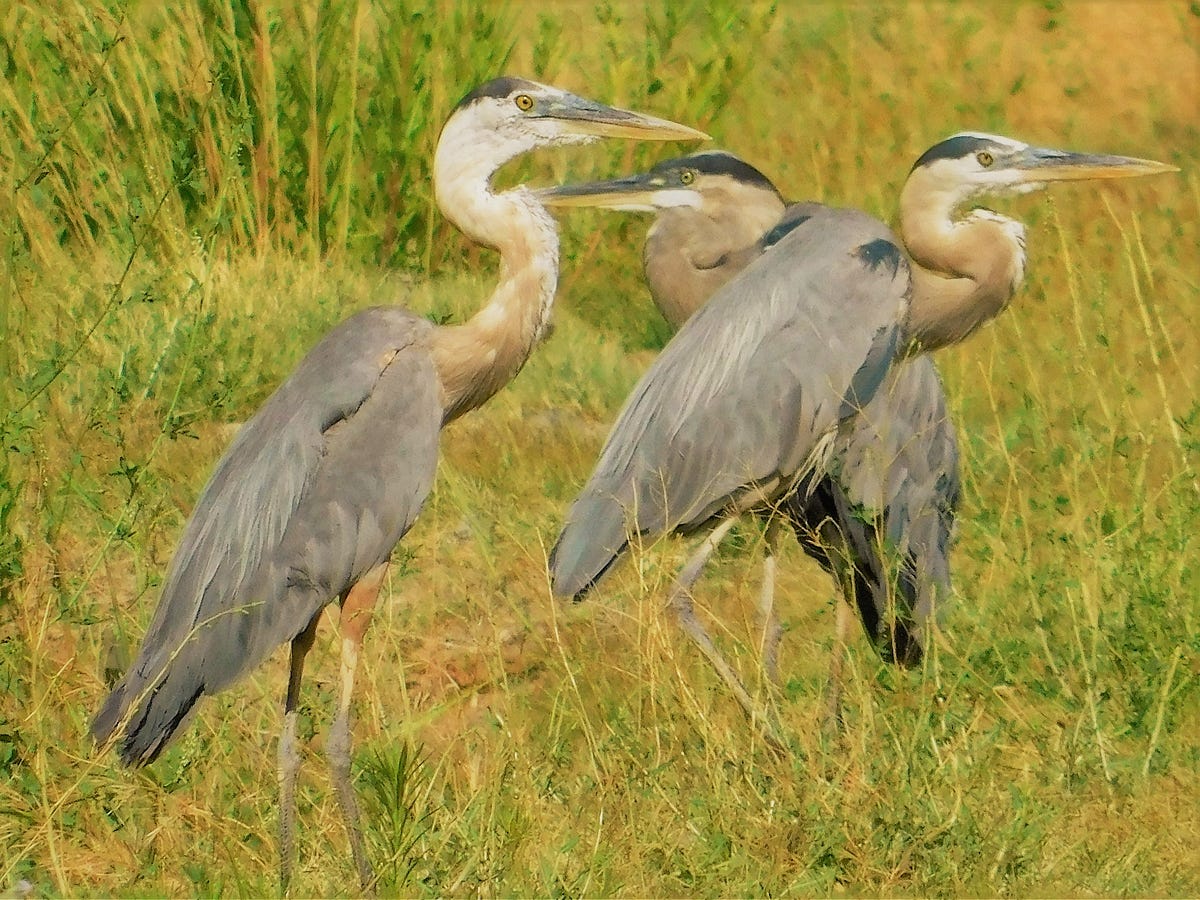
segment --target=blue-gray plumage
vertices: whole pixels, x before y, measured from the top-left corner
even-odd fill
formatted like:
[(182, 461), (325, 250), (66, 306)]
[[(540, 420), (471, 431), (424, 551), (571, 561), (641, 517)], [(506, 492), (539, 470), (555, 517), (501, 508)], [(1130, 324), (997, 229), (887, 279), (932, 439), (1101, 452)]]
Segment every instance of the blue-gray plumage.
[[(950, 590), (948, 553), (959, 489), (957, 439), (947, 411), (945, 394), (931, 360), (923, 355), (893, 369), (852, 429), (837, 438), (832, 452), (838, 471), (790, 495), (780, 508), (806, 551), (839, 579), (846, 602), (858, 607), (866, 634), (887, 658), (914, 665), (922, 655), (921, 624), (933, 616), (937, 598)], [(614, 206), (657, 214), (644, 250), (650, 292), (669, 323), (678, 327), (719, 287), (825, 207), (815, 203), (786, 204), (778, 190), (761, 172), (725, 151), (705, 151), (659, 163), (644, 175), (585, 185), (569, 185), (541, 192), (549, 204), (573, 197), (596, 203), (615, 196)], [(858, 254), (865, 266), (901, 266), (901, 254), (893, 242), (879, 239), (863, 245)], [(769, 676), (775, 677), (777, 626), (770, 596), (764, 596), (763, 664)], [(845, 640), (846, 621), (839, 606), (839, 643)], [(768, 539), (767, 579), (774, 549)], [(831, 700), (838, 691), (831, 681)]]
[(431, 353), (432, 324), (399, 308), (378, 308), (355, 314), (326, 335), (240, 432), (216, 468), (186, 526), (163, 586), (162, 597), (135, 663), (105, 701), (92, 728), (104, 740), (133, 706), (118, 748), (125, 764), (153, 761), (200, 695), (221, 691), (258, 665), (280, 645), (294, 639), (331, 599), (341, 595), (382, 562), (413, 523), (433, 484), (442, 411)]
[(669, 140), (704, 138), (702, 132), (660, 119), (610, 107), (525, 79), (504, 77), (481, 86), (462, 99), (444, 126), (433, 162), (435, 195), (442, 210), (465, 234), (501, 252), (501, 280), (487, 305), (463, 325), (437, 326), (400, 309), (375, 309), (353, 316), (323, 339), (243, 429), (218, 465), (189, 520), (137, 660), (104, 703), (92, 726), (98, 742), (116, 741), (123, 761), (137, 766), (155, 759), (201, 696), (224, 689), (261, 662), (280, 644), (292, 645), (283, 732), (279, 743), (281, 887), (287, 892), (294, 853), (293, 826), (297, 769), (296, 720), (304, 662), (323, 609), (337, 598), (343, 652), (338, 709), (325, 746), (361, 885), (368, 890), (374, 878), (365, 852), (350, 774), (350, 710), (359, 649), (386, 574), (389, 555), (416, 518), (433, 484), (440, 428), (486, 401), (518, 373), (547, 326), (557, 284), (558, 240), (553, 218), (524, 186), (495, 193), (490, 180), (504, 162), (540, 147), (584, 143), (599, 137)]
[[(732, 282), (736, 289), (721, 289), (679, 331), (638, 384), (614, 426), (591, 478), (572, 507), (551, 558), (554, 593), (573, 597), (591, 586), (626, 548), (631, 535), (695, 531), (734, 509), (770, 507), (786, 496), (802, 477), (826, 474), (828, 453), (839, 431), (874, 394), (895, 356), (907, 303), (909, 272), (903, 253), (895, 254), (895, 265), (877, 265), (871, 258), (877, 240), (896, 245), (898, 240), (879, 222), (857, 211), (822, 208), (794, 228)], [(846, 316), (853, 316), (856, 329), (840, 327)]]

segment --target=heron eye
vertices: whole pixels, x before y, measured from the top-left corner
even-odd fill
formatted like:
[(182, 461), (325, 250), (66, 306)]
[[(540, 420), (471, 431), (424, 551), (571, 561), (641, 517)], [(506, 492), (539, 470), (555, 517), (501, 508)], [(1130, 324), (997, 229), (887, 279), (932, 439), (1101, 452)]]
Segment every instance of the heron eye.
[(520, 94), (516, 96), (514, 101), (517, 107), (522, 111), (529, 111), (534, 105), (534, 100), (529, 94)]
[(680, 180), (683, 185), (691, 185), (695, 179), (695, 173), (690, 170), (683, 170), (680, 175)]
[(994, 159), (993, 155), (989, 152), (985, 151), (980, 151), (976, 156), (977, 161), (982, 167), (986, 168), (992, 166)]

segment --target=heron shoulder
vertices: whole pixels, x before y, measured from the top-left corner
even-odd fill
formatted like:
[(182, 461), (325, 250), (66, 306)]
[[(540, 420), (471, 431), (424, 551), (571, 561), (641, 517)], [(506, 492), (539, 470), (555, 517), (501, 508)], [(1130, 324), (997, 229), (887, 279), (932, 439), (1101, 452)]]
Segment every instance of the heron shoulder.
[(281, 416), (293, 421), (305, 413), (313, 413), (312, 423), (323, 430), (333, 421), (354, 411), (370, 391), (382, 372), (398, 352), (408, 348), (420, 348), (426, 353), (435, 326), (427, 320), (399, 307), (377, 307), (358, 312), (337, 325), (318, 342), (247, 426), (255, 425), (258, 419), (272, 420)]
[[(832, 298), (839, 296), (845, 300), (857, 293), (864, 276), (878, 276), (897, 283), (888, 294), (899, 302), (909, 293), (909, 263), (900, 240), (888, 226), (864, 212), (815, 204), (798, 204), (788, 208), (786, 216), (761, 240), (762, 256), (747, 269), (747, 274), (754, 271), (754, 281), (806, 285), (817, 306), (839, 311), (845, 307)], [(872, 300), (882, 300), (884, 295), (870, 290)]]

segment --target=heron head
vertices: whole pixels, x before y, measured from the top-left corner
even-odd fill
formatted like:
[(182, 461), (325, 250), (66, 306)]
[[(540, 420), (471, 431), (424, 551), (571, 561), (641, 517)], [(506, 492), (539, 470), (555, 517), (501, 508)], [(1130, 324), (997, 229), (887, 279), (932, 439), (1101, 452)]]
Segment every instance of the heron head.
[(782, 209), (784, 201), (771, 181), (757, 169), (731, 153), (714, 149), (660, 162), (646, 173), (605, 181), (565, 185), (536, 191), (537, 195), (544, 204), (551, 206), (593, 207), (625, 211), (657, 212), (680, 207), (702, 210), (714, 204), (741, 204), (745, 192), (770, 195)]
[(541, 147), (586, 143), (602, 137), (616, 137), (640, 140), (688, 140), (707, 139), (707, 135), (693, 128), (663, 119), (597, 103), (564, 90), (518, 77), (507, 76), (494, 79), (472, 90), (457, 105), (443, 132), (463, 129), (457, 139), (476, 142), (481, 152), (491, 147), (500, 156), (510, 157)]
[(980, 195), (1023, 193), (1041, 189), (1056, 181), (1114, 179), (1177, 171), (1176, 167), (1150, 160), (1120, 156), (1080, 153), (1032, 146), (1003, 136), (963, 131), (935, 145), (917, 160), (910, 174), (910, 180), (919, 179), (927, 190), (947, 193), (954, 198), (954, 203), (964, 202)]

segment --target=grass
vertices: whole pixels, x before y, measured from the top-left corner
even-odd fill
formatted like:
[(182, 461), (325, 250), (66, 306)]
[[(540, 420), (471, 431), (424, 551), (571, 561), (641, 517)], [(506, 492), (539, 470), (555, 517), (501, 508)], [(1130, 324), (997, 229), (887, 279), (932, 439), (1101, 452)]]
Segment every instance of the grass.
[[(693, 123), (774, 176), (788, 195), (858, 206), (890, 219), (906, 168), (929, 143), (964, 127), (998, 131), (1043, 144), (1155, 157), (1181, 166), (1181, 174), (1102, 187), (1078, 185), (997, 205), (1030, 225), (1028, 279), (1012, 310), (967, 344), (938, 356), (964, 449), (965, 493), (953, 563), (956, 588), (936, 651), (921, 674), (888, 671), (861, 642), (852, 647), (845, 743), (830, 747), (817, 736), (824, 668), (832, 638), (832, 583), (789, 547), (780, 568), (784, 687), (753, 682), (757, 531), (748, 525), (707, 575), (698, 598), (722, 644), (780, 716), (794, 754), (783, 761), (766, 752), (705, 664), (659, 612), (684, 544), (665, 540), (624, 564), (587, 603), (571, 608), (549, 598), (544, 555), (624, 396), (666, 337), (639, 277), (644, 220), (588, 213), (565, 218), (557, 329), (510, 388), (445, 432), (436, 492), (396, 555), (387, 596), (367, 643), (356, 715), (358, 780), (383, 893), (455, 895), (1194, 895), (1200, 891), (1200, 555), (1198, 278), (1200, 13), (1188, 2), (867, 5), (591, 4), (509, 6), (335, 1), (316, 7), (193, 0), (168, 6), (84, 1), (7, 5), (0, 22), (0, 433), (0, 888), (28, 885), (37, 895), (259, 895), (276, 891), (274, 753), (285, 675), (283, 656), (205, 705), (187, 732), (151, 769), (130, 774), (90, 746), (86, 722), (143, 633), (182, 523), (229, 437), (325, 330), (356, 308), (390, 302), (461, 321), (487, 296), (496, 265), (433, 211), (427, 168), (442, 119), (471, 85), (501, 71), (524, 72), (588, 95)], [(298, 893), (352, 894), (354, 872), (320, 751), (337, 687), (336, 628), (322, 627), (304, 693)], [(604, 175), (650, 164), (664, 149), (616, 144), (539, 155), (502, 173), (506, 183)]]

